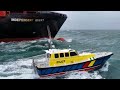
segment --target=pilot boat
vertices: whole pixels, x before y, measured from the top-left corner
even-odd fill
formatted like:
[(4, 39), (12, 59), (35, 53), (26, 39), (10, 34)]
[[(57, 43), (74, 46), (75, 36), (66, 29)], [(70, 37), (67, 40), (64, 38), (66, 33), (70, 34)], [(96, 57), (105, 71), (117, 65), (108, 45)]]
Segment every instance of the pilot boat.
[[(63, 74), (61, 75), (68, 73), (66, 72), (75, 71), (92, 71), (97, 70), (103, 67), (103, 66), (106, 62), (113, 54), (112, 52), (99, 52), (95, 53), (85, 52), (77, 53), (79, 52), (73, 49), (58, 49), (52, 48), (51, 41), (51, 39), (49, 39), (49, 49), (44, 51), (46, 52), (45, 56), (46, 55), (44, 60), (33, 60), (34, 71), (41, 77), (48, 76), (59, 75)], [(50, 28), (48, 27), (48, 32), (49, 38), (51, 38), (50, 34), (50, 30), (49, 30)]]
[(72, 49), (48, 49), (50, 50), (46, 50), (46, 59), (44, 61), (38, 60), (33, 60), (33, 63), (35, 71), (39, 74), (38, 75), (42, 77), (43, 76), (49, 76), (65, 74), (66, 72), (73, 71), (91, 71), (100, 69), (105, 63), (113, 54), (112, 52), (106, 52), (90, 53), (85, 52), (81, 53), (78, 53), (76, 50)]

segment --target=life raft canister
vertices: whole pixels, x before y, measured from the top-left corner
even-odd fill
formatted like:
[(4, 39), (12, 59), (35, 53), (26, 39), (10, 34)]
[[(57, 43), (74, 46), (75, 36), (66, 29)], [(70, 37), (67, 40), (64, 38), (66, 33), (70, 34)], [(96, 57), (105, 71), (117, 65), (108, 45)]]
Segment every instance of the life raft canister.
[(0, 11), (0, 17), (5, 17), (6, 15), (6, 11)]

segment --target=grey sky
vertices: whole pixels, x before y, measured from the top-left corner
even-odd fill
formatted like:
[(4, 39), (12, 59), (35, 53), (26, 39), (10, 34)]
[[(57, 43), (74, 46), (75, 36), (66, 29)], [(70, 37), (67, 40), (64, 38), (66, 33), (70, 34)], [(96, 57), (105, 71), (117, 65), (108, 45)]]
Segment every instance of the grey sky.
[(120, 11), (55, 11), (58, 12), (62, 13), (67, 14), (68, 17), (66, 21), (63, 25), (61, 29), (67, 29), (67, 30), (71, 29), (75, 30), (73, 29), (88, 30), (120, 30)]

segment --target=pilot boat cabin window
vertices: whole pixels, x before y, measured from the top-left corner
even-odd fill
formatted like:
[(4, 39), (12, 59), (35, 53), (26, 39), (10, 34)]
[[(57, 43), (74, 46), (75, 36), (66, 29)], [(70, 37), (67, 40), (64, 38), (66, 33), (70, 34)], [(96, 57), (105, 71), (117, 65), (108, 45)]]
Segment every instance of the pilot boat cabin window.
[(60, 53), (60, 57), (64, 57), (64, 53)]
[(70, 56), (76, 56), (78, 54), (75, 52), (70, 52)]
[(65, 53), (65, 57), (69, 57), (69, 53)]
[(55, 54), (55, 58), (59, 58), (59, 55), (57, 54)]

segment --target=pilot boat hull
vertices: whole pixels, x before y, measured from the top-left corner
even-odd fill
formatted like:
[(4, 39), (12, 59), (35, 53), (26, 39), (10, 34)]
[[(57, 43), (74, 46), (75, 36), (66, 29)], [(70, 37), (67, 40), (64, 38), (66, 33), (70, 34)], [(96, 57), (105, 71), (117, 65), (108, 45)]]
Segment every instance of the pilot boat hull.
[(105, 63), (113, 54), (111, 54), (109, 55), (97, 58), (94, 60), (84, 62), (70, 65), (62, 66), (52, 67), (42, 68), (38, 68), (38, 67), (34, 65), (35, 70), (38, 74), (38, 75), (42, 77), (46, 76), (50, 76), (64, 74), (67, 72), (72, 71), (90, 71), (97, 70), (101, 68), (102, 68), (102, 67)]

